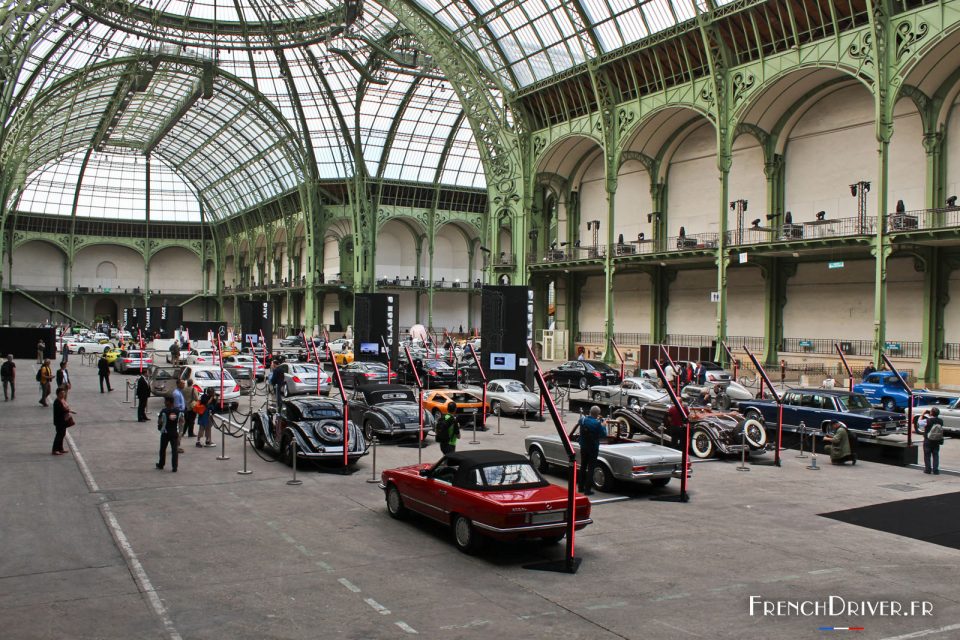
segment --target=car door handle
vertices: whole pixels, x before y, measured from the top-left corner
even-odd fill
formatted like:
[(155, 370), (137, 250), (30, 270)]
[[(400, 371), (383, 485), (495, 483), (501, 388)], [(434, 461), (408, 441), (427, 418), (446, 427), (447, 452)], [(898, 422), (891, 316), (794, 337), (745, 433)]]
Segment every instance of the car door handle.
[(440, 489), (438, 492), (439, 495), (447, 495), (447, 491), (443, 489)]

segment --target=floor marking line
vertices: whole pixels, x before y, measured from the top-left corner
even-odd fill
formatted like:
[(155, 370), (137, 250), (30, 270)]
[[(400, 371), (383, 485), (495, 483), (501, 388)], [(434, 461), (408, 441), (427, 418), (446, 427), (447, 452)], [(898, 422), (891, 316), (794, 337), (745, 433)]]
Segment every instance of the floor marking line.
[(484, 626), (491, 624), (491, 622), (487, 620), (473, 620), (473, 621), (459, 625), (453, 625), (441, 626), (439, 630), (469, 629)]
[(884, 638), (883, 640), (907, 640), (931, 635), (935, 635), (952, 631), (960, 630), (960, 623), (947, 626), (927, 629), (893, 637)]
[[(181, 636), (175, 627), (169, 614), (133, 549), (108, 503), (101, 503), (99, 507), (101, 514), (131, 573), (140, 592), (146, 596), (152, 608), (161, 621), (167, 633), (171, 640), (183, 640)], [(100, 488), (91, 471), (70, 433), (68, 431), (66, 438), (79, 468), (91, 492), (100, 492)]]
[(398, 621), (394, 624), (404, 631), (409, 634), (419, 634), (416, 630), (406, 623), (402, 621)]
[(345, 578), (339, 578), (338, 581), (342, 585), (349, 590), (355, 593), (360, 593), (361, 589)]
[(71, 450), (83, 476), (91, 492), (99, 492), (100, 488), (93, 476), (84, 458), (77, 447), (75, 442), (71, 434), (67, 431), (66, 438), (69, 443)]
[(371, 598), (365, 598), (364, 601), (381, 615), (390, 615), (391, 611)]
[[(128, 540), (122, 530), (109, 504), (103, 503), (100, 508), (108, 526), (125, 559), (128, 566), (141, 592), (146, 595), (154, 611), (161, 621), (171, 640), (182, 640), (182, 636), (177, 631), (167, 610), (151, 582)], [(71, 442), (71, 447), (75, 446)]]
[(334, 571), (333, 567), (326, 563), (327, 562), (320, 561), (316, 561), (315, 564), (326, 572), (331, 573)]

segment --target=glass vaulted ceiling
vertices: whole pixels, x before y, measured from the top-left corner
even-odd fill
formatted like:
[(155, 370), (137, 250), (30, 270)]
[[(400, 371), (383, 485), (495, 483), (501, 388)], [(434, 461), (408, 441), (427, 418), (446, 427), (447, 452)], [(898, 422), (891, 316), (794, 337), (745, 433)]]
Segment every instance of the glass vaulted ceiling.
[[(41, 122), (27, 156), (25, 187), (30, 209), (38, 208), (41, 191), (71, 193), (50, 183), (58, 179), (90, 181), (72, 190), (78, 202), (99, 201), (90, 191), (125, 172), (103, 171), (103, 166), (129, 166), (129, 161), (110, 162), (109, 156), (151, 153), (161, 158), (155, 165), (176, 171), (211, 219), (232, 216), (289, 192), (310, 175), (314, 161), (318, 179), (344, 179), (357, 175), (387, 179), (480, 188), (485, 184), (476, 144), (455, 93), (405, 27), (371, 0), (73, 0), (56, 11), (15, 76), (14, 108), (23, 111), (37, 98), (48, 100), (49, 119)], [(432, 17), (499, 79), (506, 91), (517, 90), (690, 19), (707, 8), (707, 0), (408, 0), (412, 6)], [(104, 81), (98, 67), (128, 57), (136, 67)], [(214, 82), (204, 74), (212, 66), (216, 70)], [(52, 91), (63, 91), (59, 98), (44, 95)], [(731, 0), (712, 0), (713, 7)]]

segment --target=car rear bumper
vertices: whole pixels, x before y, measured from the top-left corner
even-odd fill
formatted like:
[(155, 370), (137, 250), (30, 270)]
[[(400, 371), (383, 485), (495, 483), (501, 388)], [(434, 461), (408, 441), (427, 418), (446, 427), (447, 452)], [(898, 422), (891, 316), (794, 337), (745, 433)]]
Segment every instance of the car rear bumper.
[[(566, 530), (566, 522), (563, 521), (555, 523), (535, 525), (525, 525), (516, 527), (500, 528), (487, 524), (474, 521), (472, 525), (488, 533), (508, 537), (548, 533), (552, 531), (559, 534)], [(580, 529), (594, 522), (590, 517), (582, 520), (577, 520), (575, 525), (576, 529)]]

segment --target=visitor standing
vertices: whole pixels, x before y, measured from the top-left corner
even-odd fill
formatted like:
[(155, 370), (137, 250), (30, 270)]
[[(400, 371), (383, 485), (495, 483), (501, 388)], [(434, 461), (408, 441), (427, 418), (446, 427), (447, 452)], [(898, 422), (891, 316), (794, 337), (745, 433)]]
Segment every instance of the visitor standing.
[(65, 388), (57, 388), (56, 397), (53, 408), (53, 420), (56, 432), (55, 438), (53, 443), (52, 454), (58, 456), (68, 452), (69, 450), (63, 448), (63, 443), (66, 433), (66, 429), (75, 424), (72, 416), (75, 412), (71, 410), (66, 400), (67, 392)]
[(178, 466), (178, 455), (179, 431), (185, 420), (183, 412), (175, 407), (173, 398), (168, 396), (165, 400), (165, 406), (158, 416), (158, 430), (161, 434), (160, 441), (159, 459), (155, 466), (160, 470), (164, 468), (166, 460), (166, 451), (168, 444), (171, 449), (172, 472), (177, 472)]
[(54, 378), (53, 372), (50, 367), (50, 359), (44, 359), (39, 370), (38, 370), (36, 379), (39, 383), (41, 396), (39, 402), (44, 407), (48, 406), (47, 399), (51, 392), (51, 383)]
[(930, 474), (939, 475), (939, 450), (944, 440), (943, 427), (943, 422), (939, 415), (939, 408), (933, 407), (918, 420), (916, 432), (923, 434), (924, 474)]
[(135, 393), (138, 403), (138, 422), (144, 422), (148, 421), (146, 413), (148, 400), (151, 394), (150, 386), (146, 379), (145, 374), (141, 372), (137, 380)]
[(42, 364), (44, 360), (45, 356), (46, 348), (45, 342), (40, 338), (37, 345), (37, 363)]
[[(15, 385), (16, 367), (13, 355), (10, 353), (0, 367), (0, 379), (2, 382), (4, 393), (5, 401), (12, 400), (15, 398)], [(9, 387), (9, 396), (8, 394)]]
[[(186, 403), (184, 395), (185, 381), (181, 379), (177, 381), (177, 385), (172, 394), (172, 398), (174, 407), (180, 413), (181, 417), (185, 415), (186, 407)], [(179, 439), (178, 437), (177, 444), (178, 453), (183, 453), (184, 451), (180, 445)]]
[(593, 491), (593, 484), (592, 480), (599, 453), (600, 440), (606, 435), (606, 430), (600, 417), (601, 413), (599, 406), (594, 405), (590, 409), (590, 416), (581, 416), (577, 424), (580, 430), (579, 445), (581, 460), (578, 479), (578, 488), (584, 495), (591, 495)]
[(106, 352), (101, 354), (101, 355), (97, 363), (100, 391), (103, 394), (105, 384), (108, 391), (112, 392), (112, 387), (110, 381), (110, 366), (106, 357)]
[(270, 384), (273, 386), (278, 412), (281, 405), (283, 395), (282, 393), (282, 389), (285, 383), (285, 376), (282, 365), (278, 364), (275, 359), (271, 364), (271, 369)]
[(66, 389), (68, 392), (71, 388), (71, 383), (69, 373), (67, 369), (67, 362), (61, 360), (60, 366), (56, 374), (57, 387)]
[[(194, 437), (194, 433), (195, 423), (197, 415), (195, 410), (200, 398), (200, 394), (193, 379), (187, 381), (184, 394), (186, 410), (185, 415), (185, 423), (184, 427), (187, 437)], [(182, 432), (181, 437), (185, 434)]]
[(443, 454), (447, 454), (455, 452), (460, 433), (459, 424), (455, 415), (458, 406), (454, 402), (447, 403), (446, 412), (435, 426), (435, 438), (439, 445)]

